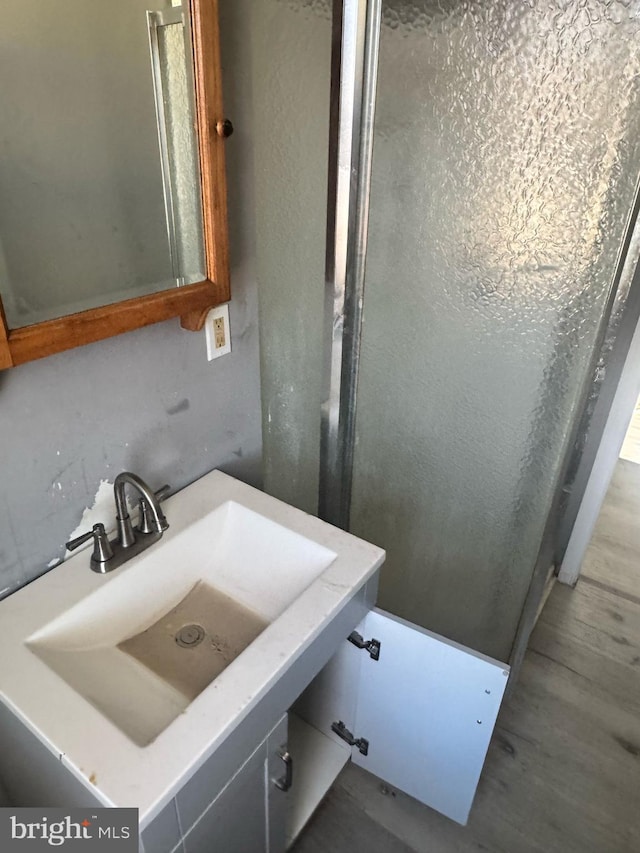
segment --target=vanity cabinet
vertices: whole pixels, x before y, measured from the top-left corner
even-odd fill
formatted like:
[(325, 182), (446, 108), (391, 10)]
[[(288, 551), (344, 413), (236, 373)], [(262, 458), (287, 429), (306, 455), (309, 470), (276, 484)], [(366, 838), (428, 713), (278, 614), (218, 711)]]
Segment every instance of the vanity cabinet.
[[(396, 789), (402, 790), (460, 823), (466, 823), (507, 680), (507, 666), (373, 607), (375, 578), (370, 587), (361, 590), (254, 709), (184, 782), (169, 802), (141, 831), (141, 853), (248, 853), (282, 853), (291, 846), (346, 763), (352, 760)], [(0, 702), (0, 740), (10, 803), (25, 805), (102, 805), (95, 786), (86, 787), (4, 704)], [(291, 788), (287, 788), (287, 752), (292, 758)]]
[[(281, 853), (290, 848), (349, 759), (395, 788), (405, 792), (461, 824), (466, 824), (510, 670), (503, 664), (375, 608), (365, 616), (284, 715), (235, 772), (228, 763), (224, 749), (212, 755), (170, 804), (176, 827), (171, 827), (165, 809), (143, 833), (144, 853), (248, 853)], [(181, 842), (179, 825), (185, 834)]]
[[(460, 823), (466, 822), (509, 672), (504, 665), (375, 608), (382, 551), (219, 472), (212, 472), (166, 502), (171, 527), (156, 550), (134, 558), (110, 576), (78, 570), (80, 554), (0, 604), (6, 640), (0, 652), (0, 776), (12, 804), (23, 806), (138, 806), (143, 853), (198, 853), (208, 851), (282, 853), (294, 841), (346, 762), (350, 760)], [(268, 625), (196, 699), (167, 707), (165, 682), (148, 681), (152, 672), (137, 668), (133, 678), (119, 643), (182, 601), (203, 578), (264, 618)]]
[[(402, 790), (460, 823), (466, 823), (507, 680), (507, 666), (373, 607), (375, 578), (352, 599), (228, 737), (188, 776), (172, 799), (142, 828), (140, 853), (248, 853), (282, 853), (291, 846), (348, 760), (352, 760), (396, 789)], [(10, 802), (22, 805), (101, 805), (98, 787), (86, 786), (2, 703), (0, 707), (0, 737)], [(292, 758), (292, 779), (287, 779), (287, 753)]]

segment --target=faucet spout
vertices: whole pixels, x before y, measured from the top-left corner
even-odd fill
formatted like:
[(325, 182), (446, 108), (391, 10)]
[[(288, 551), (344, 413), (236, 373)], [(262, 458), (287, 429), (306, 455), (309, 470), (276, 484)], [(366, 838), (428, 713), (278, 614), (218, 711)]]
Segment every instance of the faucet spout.
[(116, 507), (116, 520), (121, 548), (128, 548), (135, 544), (136, 538), (126, 504), (125, 495), (125, 487), (127, 483), (137, 490), (151, 512), (151, 523), (156, 533), (162, 534), (169, 526), (156, 495), (152, 489), (138, 476), (126, 471), (119, 474), (114, 481), (114, 495)]
[[(139, 554), (159, 540), (169, 525), (160, 506), (160, 501), (169, 494), (170, 488), (167, 484), (155, 492), (137, 475), (126, 471), (119, 474), (114, 481), (114, 494), (116, 506), (116, 523), (118, 534), (114, 539), (108, 539), (103, 523), (96, 524), (91, 531), (76, 538), (67, 543), (68, 550), (73, 550), (90, 539), (94, 538), (94, 551), (90, 561), (90, 567), (94, 571), (104, 574), (112, 571)], [(140, 520), (134, 532), (125, 499), (125, 488), (128, 483), (140, 494)]]

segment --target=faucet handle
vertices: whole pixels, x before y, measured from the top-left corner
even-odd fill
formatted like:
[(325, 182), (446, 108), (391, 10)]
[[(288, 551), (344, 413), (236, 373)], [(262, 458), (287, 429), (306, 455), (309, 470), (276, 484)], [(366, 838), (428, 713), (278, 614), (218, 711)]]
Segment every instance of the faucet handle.
[(104, 526), (102, 523), (98, 523), (93, 526), (92, 530), (76, 538), (67, 542), (65, 546), (69, 551), (73, 551), (81, 545), (93, 538), (94, 542), (94, 548), (92, 560), (99, 563), (104, 563), (113, 557), (113, 551)]
[(158, 490), (154, 492), (156, 498), (160, 503), (167, 498), (169, 494), (171, 488), (169, 484), (165, 484), (158, 489)]
[[(136, 529), (142, 533), (152, 533), (157, 532), (157, 528), (154, 522), (150, 507), (146, 499), (142, 497), (139, 502), (139, 522)], [(167, 483), (154, 492), (156, 498), (159, 503), (169, 495), (170, 487)], [(163, 530), (168, 528), (165, 517), (161, 515), (161, 522), (164, 518)]]

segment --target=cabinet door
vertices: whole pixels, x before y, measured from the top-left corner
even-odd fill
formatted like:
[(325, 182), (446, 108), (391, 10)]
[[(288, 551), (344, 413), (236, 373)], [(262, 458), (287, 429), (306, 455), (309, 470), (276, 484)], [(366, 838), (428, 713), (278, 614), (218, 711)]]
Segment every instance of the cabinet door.
[[(353, 736), (368, 740), (367, 755), (354, 746), (351, 757), (355, 763), (399, 789), (462, 824), (467, 821), (509, 673), (506, 665), (375, 608), (356, 629), (365, 639), (376, 638), (381, 644), (379, 660), (373, 660), (366, 651), (362, 650)], [(352, 652), (349, 648), (345, 654), (352, 660)]]
[(282, 758), (287, 752), (287, 715), (284, 715), (267, 737), (232, 778), (198, 820), (184, 838), (185, 853), (280, 853), (285, 850), (286, 815), (287, 803), (286, 793), (275, 784), (285, 778), (287, 765)]
[(234, 776), (184, 838), (185, 853), (212, 853), (216, 851), (227, 853), (268, 853), (265, 783), (266, 744), (263, 743)]

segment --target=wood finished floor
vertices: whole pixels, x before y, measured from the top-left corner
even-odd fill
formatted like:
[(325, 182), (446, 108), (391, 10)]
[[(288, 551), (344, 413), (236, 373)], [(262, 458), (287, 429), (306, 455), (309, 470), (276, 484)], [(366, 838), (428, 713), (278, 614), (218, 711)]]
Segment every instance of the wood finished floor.
[(466, 853), (472, 851), (511, 853), (639, 853), (640, 844), (640, 465), (627, 461), (619, 461), (576, 589), (556, 584), (535, 628), (516, 690), (500, 714), (468, 826), (462, 828), (399, 792), (386, 790), (376, 778), (348, 764), (294, 848), (295, 853)]

